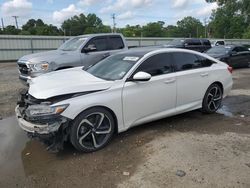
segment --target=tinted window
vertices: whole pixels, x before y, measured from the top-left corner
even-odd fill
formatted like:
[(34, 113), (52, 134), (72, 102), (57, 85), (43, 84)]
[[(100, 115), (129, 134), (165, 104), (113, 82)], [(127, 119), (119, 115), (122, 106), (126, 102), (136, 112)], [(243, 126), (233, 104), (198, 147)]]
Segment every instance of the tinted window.
[(111, 50), (112, 49), (123, 49), (124, 48), (124, 44), (122, 38), (118, 36), (113, 36), (115, 37), (110, 37)]
[(202, 68), (203, 67), (209, 67), (214, 63), (216, 62), (211, 61), (211, 60), (201, 56), (197, 56), (200, 62)]
[(203, 40), (203, 44), (206, 46), (211, 46), (211, 44), (209, 40)]
[(242, 52), (249, 51), (248, 48), (244, 47), (239, 47), (241, 46), (237, 47), (234, 49), (238, 52)]
[(158, 54), (151, 57), (144, 61), (138, 68), (134, 74), (141, 71), (146, 72), (150, 74), (152, 75), (150, 76), (155, 76), (165, 74), (172, 72), (171, 59), (171, 54), (167, 53), (162, 53), (164, 54)]
[(225, 42), (223, 41), (218, 41), (214, 44), (217, 45), (225, 45)]
[(198, 39), (188, 39), (184, 42), (188, 44), (187, 45), (193, 46), (197, 45), (201, 45), (201, 41)]
[(194, 55), (189, 53), (175, 52), (177, 53), (173, 53), (173, 59), (174, 57), (176, 71), (180, 71), (193, 69), (202, 67), (201, 62), (196, 55)]
[(108, 50), (107, 43), (108, 45), (107, 38), (105, 37), (97, 37), (92, 39), (91, 39), (86, 46), (87, 47), (92, 46), (90, 47), (94, 47), (98, 50), (95, 51), (103, 51)]

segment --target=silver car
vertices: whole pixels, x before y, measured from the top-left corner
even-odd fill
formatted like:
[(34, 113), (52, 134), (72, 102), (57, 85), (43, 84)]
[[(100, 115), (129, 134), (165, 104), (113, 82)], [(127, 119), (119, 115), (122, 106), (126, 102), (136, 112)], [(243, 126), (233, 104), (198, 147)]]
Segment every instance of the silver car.
[(120, 34), (114, 34), (111, 33), (107, 34), (97, 34), (83, 35), (75, 37), (67, 41), (61, 46), (56, 50), (26, 55), (20, 58), (17, 63), (20, 74), (19, 79), (26, 81), (29, 79), (39, 76), (39, 75), (53, 71), (69, 68), (80, 66), (88, 67), (93, 65), (103, 59), (115, 53), (128, 49), (123, 36)]

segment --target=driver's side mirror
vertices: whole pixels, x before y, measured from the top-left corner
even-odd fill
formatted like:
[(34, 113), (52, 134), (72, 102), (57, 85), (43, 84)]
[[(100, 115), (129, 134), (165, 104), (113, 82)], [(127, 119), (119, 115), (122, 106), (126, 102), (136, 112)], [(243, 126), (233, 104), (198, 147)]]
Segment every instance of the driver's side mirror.
[(96, 46), (93, 44), (89, 44), (89, 45), (83, 48), (83, 52), (85, 53), (92, 52), (97, 50)]
[(151, 79), (151, 75), (149, 73), (143, 72), (137, 72), (133, 77), (133, 81), (149, 81)]

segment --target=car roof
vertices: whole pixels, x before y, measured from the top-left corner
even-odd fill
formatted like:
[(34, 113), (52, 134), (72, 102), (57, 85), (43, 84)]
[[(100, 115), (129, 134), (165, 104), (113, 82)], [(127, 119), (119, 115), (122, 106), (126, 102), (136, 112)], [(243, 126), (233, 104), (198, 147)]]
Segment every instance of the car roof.
[(76, 36), (77, 37), (82, 37), (87, 38), (91, 37), (106, 36), (111, 36), (109, 35), (116, 36), (123, 36), (121, 34), (117, 33), (98, 33), (94, 34), (88, 34)]
[(151, 46), (149, 47), (144, 47), (134, 48), (118, 53), (119, 54), (126, 56), (132, 56), (143, 57), (144, 55), (158, 53), (176, 52), (185, 52), (194, 54), (199, 55), (203, 55), (199, 52), (195, 51), (186, 49), (176, 48), (170, 48), (162, 46)]
[(129, 48), (131, 49), (118, 53), (120, 54), (128, 56), (136, 56), (141, 57), (150, 52), (152, 52), (158, 49), (161, 49), (165, 47), (159, 46), (150, 46), (148, 47), (143, 47)]

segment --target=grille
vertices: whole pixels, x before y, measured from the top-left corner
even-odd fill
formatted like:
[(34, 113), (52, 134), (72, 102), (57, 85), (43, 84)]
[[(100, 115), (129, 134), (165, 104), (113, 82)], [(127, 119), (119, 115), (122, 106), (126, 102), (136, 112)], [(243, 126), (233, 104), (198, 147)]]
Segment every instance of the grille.
[(18, 67), (21, 74), (27, 75), (29, 71), (28, 67), (24, 64), (18, 64)]

